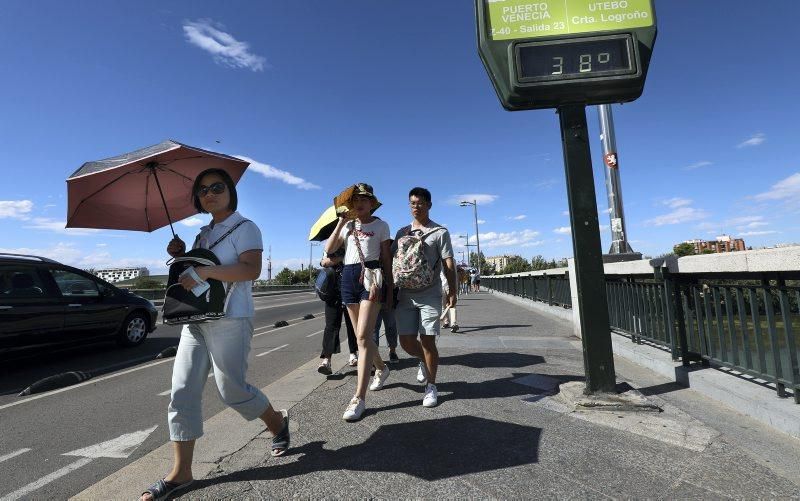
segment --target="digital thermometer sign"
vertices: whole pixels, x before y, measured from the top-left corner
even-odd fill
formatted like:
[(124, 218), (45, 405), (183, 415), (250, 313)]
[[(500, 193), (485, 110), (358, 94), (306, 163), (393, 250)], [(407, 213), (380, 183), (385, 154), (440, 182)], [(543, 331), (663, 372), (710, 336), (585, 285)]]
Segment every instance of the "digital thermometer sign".
[(475, 0), (479, 53), (502, 104), (508, 110), (555, 108), (565, 104), (582, 104), (587, 105), (626, 102), (636, 100), (642, 93), (656, 34), (655, 12), (651, 0), (595, 1), (591, 0)]

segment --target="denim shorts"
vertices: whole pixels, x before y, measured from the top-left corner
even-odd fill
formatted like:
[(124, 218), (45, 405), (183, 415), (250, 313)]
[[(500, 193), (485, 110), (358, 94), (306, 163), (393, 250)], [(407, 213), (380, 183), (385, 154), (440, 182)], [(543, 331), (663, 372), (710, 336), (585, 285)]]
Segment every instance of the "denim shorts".
[(368, 300), (370, 292), (366, 290), (362, 283), (359, 282), (362, 266), (359, 262), (358, 264), (345, 265), (342, 272), (341, 281), (341, 296), (343, 304), (360, 304), (361, 301)]

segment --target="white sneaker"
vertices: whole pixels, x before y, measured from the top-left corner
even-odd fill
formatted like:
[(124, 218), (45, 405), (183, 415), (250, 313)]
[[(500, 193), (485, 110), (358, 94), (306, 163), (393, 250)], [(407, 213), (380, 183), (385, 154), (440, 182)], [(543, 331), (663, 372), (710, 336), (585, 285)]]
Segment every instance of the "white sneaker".
[(348, 366), (353, 367), (357, 366), (358, 362), (358, 358), (356, 354), (352, 353), (351, 353), (349, 357), (349, 358)]
[(427, 384), (428, 374), (427, 369), (422, 361), (419, 362), (419, 367), (418, 372), (416, 377), (418, 382), (423, 384)]
[(433, 384), (427, 384), (423, 401), (423, 406), (427, 408), (434, 407), (438, 404), (438, 392), (436, 386)]
[(385, 364), (384, 370), (376, 369), (375, 374), (369, 387), (369, 389), (374, 391), (382, 389), (385, 383), (388, 378), (390, 371), (389, 366)]
[(353, 397), (343, 415), (343, 419), (347, 421), (354, 421), (360, 419), (365, 409), (365, 401), (358, 397)]

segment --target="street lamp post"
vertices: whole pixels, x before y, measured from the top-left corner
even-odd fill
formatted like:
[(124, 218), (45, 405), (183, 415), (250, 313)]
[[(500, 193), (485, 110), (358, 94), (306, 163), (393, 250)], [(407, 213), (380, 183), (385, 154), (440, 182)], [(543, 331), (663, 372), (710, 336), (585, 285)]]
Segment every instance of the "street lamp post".
[[(468, 233), (465, 235), (457, 235), (458, 238), (464, 238), (466, 242), (464, 245), (466, 247), (467, 251), (467, 257), (470, 253), (470, 247), (476, 247), (476, 245), (474, 244), (470, 244), (469, 241)], [(469, 257), (468, 257), (466, 262), (467, 265), (469, 265)], [(478, 261), (479, 263), (479, 258)]]
[(464, 207), (469, 206), (473, 206), (474, 210), (474, 214), (476, 235), (477, 257), (476, 259), (477, 261), (478, 274), (480, 275), (482, 271), (481, 268), (481, 256), (479, 236), (478, 218), (477, 211), (477, 200), (473, 200), (472, 202), (466, 201), (461, 201), (460, 206)]

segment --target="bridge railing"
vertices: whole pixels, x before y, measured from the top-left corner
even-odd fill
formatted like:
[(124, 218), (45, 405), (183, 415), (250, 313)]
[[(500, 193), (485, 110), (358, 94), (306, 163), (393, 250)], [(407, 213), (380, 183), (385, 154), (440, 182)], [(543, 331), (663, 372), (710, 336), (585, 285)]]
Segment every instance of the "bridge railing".
[[(800, 272), (800, 248), (791, 248), (778, 260), (775, 253), (764, 255), (764, 251), (738, 252), (739, 256), (695, 256), (688, 258), (607, 264), (605, 272), (609, 317), (612, 331), (626, 336), (636, 343), (648, 342), (669, 351), (675, 360), (682, 360), (685, 366), (694, 361), (722, 366), (773, 384), (780, 397), (787, 397), (786, 389), (792, 389), (795, 402), (800, 404)], [(553, 270), (548, 274), (482, 277), (482, 285), (497, 291), (565, 307), (572, 307), (569, 272), (565, 270)], [(773, 264), (764, 267), (764, 260)]]

